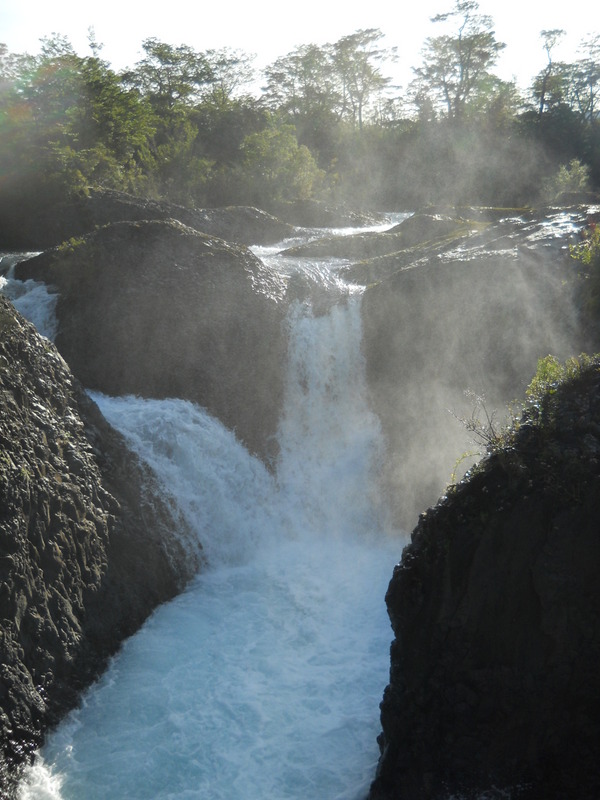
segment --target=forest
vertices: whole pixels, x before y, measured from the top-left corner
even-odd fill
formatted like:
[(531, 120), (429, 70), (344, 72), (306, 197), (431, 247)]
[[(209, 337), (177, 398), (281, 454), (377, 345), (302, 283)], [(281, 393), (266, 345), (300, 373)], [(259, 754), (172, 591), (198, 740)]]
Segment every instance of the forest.
[[(89, 30), (89, 55), (78, 55), (66, 37), (55, 33), (42, 40), (39, 54), (12, 53), (0, 43), (0, 203), (52, 202), (56, 197), (100, 187), (197, 207), (252, 205), (277, 214), (291, 204), (314, 200), (365, 209), (410, 209), (429, 204), (477, 204), (511, 207), (551, 200), (563, 192), (592, 189), (600, 185), (600, 34), (581, 42), (579, 60), (568, 64), (555, 59), (556, 46), (565, 34), (563, 30), (540, 30), (540, 68), (525, 94), (493, 73), (504, 44), (496, 39), (492, 18), (480, 13), (476, 0), (456, 0), (452, 9), (431, 19), (432, 34), (423, 44), (422, 63), (413, 67), (413, 81), (400, 93), (386, 73), (397, 54), (382, 46), (383, 34), (379, 29), (361, 29), (327, 45), (302, 44), (257, 75), (248, 54), (230, 49), (199, 51), (150, 38), (142, 43), (144, 57), (129, 69), (117, 73), (102, 57), (102, 47)], [(437, 34), (440, 21), (449, 33)]]

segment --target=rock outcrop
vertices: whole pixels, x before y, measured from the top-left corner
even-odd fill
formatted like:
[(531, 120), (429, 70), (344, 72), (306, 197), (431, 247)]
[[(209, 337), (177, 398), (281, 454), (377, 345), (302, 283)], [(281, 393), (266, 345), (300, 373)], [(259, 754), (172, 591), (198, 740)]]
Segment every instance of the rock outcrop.
[[(473, 223), (439, 214), (421, 213), (407, 218), (401, 223), (383, 231), (373, 231), (359, 232), (349, 235), (335, 235), (324, 237), (299, 245), (288, 248), (281, 253), (286, 256), (320, 258), (372, 259), (401, 252), (417, 244), (432, 241), (438, 243), (446, 237), (451, 237), (455, 244), (459, 237), (466, 236), (472, 231)], [(348, 279), (352, 280), (354, 276), (352, 268), (343, 271)], [(356, 282), (361, 283), (360, 270)]]
[(450, 797), (510, 797), (525, 800), (591, 800), (600, 796), (600, 683), (600, 527), (600, 369), (597, 362), (531, 409), (514, 435), (435, 507), (422, 515), (390, 583), (386, 599), (395, 637), (391, 651), (390, 681), (382, 703), (381, 761), (369, 800), (441, 800)]
[(74, 378), (54, 346), (35, 331), (4, 298), (0, 297), (0, 797), (9, 796), (19, 769), (42, 740), (45, 731), (78, 701), (79, 692), (97, 676), (123, 639), (134, 632), (157, 605), (175, 595), (198, 564), (197, 550), (188, 550), (185, 543), (190, 534), (174, 508), (155, 485), (153, 476), (126, 447), (121, 436), (111, 428)]
[(107, 224), (130, 221), (175, 219), (201, 232), (242, 244), (272, 244), (294, 234), (295, 227), (255, 208), (239, 206), (210, 209), (198, 209), (110, 190), (91, 190), (86, 194), (55, 198), (54, 202), (46, 197), (0, 195), (0, 250), (41, 250), (56, 246), (70, 238), (79, 237)]
[(582, 333), (574, 298), (576, 271), (568, 254), (568, 241), (576, 241), (577, 231), (585, 224), (587, 212), (583, 209), (544, 210), (485, 223), (479, 216), (465, 234), (465, 224), (450, 235), (446, 220), (409, 218), (397, 228), (400, 232), (406, 224), (413, 243), (422, 236), (422, 242), (400, 252), (356, 265), (355, 276), (362, 270), (368, 283), (363, 302), (364, 348), (373, 407), (381, 419), (388, 450), (384, 481), (397, 523), (411, 531), (420, 512), (436, 502), (452, 474), (457, 458), (474, 448), (464, 429), (450, 414), (467, 419), (474, 410), (474, 401), (465, 395), (466, 389), (484, 398), (488, 411), (503, 410), (513, 399), (521, 397), (534, 372), (537, 360), (551, 353), (562, 359), (589, 348)]
[(249, 249), (202, 234), (173, 220), (114, 224), (17, 265), (16, 278), (33, 278), (56, 286), (60, 294), (57, 306), (59, 326), (55, 344), (84, 386), (112, 395), (135, 394), (147, 397), (178, 397), (195, 401), (206, 408), (237, 434), (249, 449), (268, 460), (272, 455), (282, 399), (286, 347), (284, 287)]

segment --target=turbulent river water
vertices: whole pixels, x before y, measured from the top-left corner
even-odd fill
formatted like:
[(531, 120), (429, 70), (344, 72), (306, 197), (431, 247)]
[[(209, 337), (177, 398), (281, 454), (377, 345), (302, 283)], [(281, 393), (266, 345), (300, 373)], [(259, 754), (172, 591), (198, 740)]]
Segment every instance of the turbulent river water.
[[(279, 432), (280, 456), (274, 473), (250, 455), (230, 432), (204, 410), (186, 401), (92, 395), (107, 418), (152, 466), (191, 524), (207, 566), (178, 598), (158, 609), (137, 634), (128, 640), (105, 673), (49, 739), (21, 787), (19, 800), (354, 800), (365, 797), (378, 759), (379, 703), (388, 678), (391, 631), (384, 603), (385, 590), (404, 543), (402, 532), (388, 530), (376, 479), (382, 444), (378, 421), (367, 408), (361, 345), (360, 292), (350, 290), (336, 277), (340, 261), (289, 260), (276, 255), (281, 246), (253, 250), (284, 279), (300, 273), (327, 302), (317, 315), (309, 302), (293, 304), (290, 313), (290, 348), (284, 413)], [(21, 287), (14, 303), (46, 333), (52, 335), (52, 300), (37, 286)]]

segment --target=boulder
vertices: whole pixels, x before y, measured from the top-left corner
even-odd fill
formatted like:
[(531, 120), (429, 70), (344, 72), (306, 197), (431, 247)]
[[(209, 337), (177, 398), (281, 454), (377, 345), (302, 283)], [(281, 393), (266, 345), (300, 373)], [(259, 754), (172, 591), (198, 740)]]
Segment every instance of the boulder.
[(111, 428), (75, 379), (53, 345), (41, 336), (0, 296), (0, 797), (8, 796), (20, 769), (43, 740), (44, 732), (77, 702), (81, 690), (97, 677), (122, 640), (134, 632), (158, 604), (176, 595), (198, 565), (199, 555), (186, 526), (147, 468), (129, 451), (120, 435)]
[(448, 798), (513, 797), (522, 800), (591, 800), (600, 796), (600, 672), (600, 581), (600, 370), (597, 364), (548, 394), (539, 406), (525, 415), (515, 433), (439, 503), (420, 518), (389, 585), (386, 600), (395, 638), (391, 650), (390, 681), (381, 704), (381, 758), (369, 800), (444, 800)]
[(55, 344), (85, 387), (113, 395), (135, 394), (149, 398), (179, 397), (199, 403), (235, 432), (251, 451), (267, 458), (272, 454), (283, 394), (283, 376), (286, 351), (284, 288), (277, 279), (247, 248), (202, 234), (173, 220), (114, 224), (16, 266), (16, 278), (42, 280), (57, 287), (60, 295), (57, 305), (59, 327)]

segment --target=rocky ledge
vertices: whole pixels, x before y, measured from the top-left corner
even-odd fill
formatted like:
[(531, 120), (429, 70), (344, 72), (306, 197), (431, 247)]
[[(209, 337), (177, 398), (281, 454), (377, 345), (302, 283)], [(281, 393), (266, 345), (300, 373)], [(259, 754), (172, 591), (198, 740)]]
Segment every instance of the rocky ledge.
[(600, 362), (596, 360), (576, 377), (554, 388), (528, 411), (514, 433), (433, 509), (422, 515), (390, 583), (386, 599), (395, 637), (392, 646), (390, 680), (381, 705), (381, 760), (369, 800), (440, 800), (450, 798), (509, 797), (522, 800), (591, 800), (600, 796), (600, 580)]
[(110, 427), (74, 377), (54, 346), (41, 336), (0, 296), (0, 797), (10, 797), (20, 769), (43, 739), (44, 732), (77, 702), (80, 691), (96, 677), (124, 638), (133, 633), (158, 604), (174, 596), (197, 566), (197, 556), (183, 544), (191, 537), (175, 509), (157, 488), (154, 477), (127, 448), (121, 436)]

